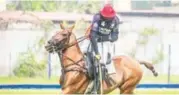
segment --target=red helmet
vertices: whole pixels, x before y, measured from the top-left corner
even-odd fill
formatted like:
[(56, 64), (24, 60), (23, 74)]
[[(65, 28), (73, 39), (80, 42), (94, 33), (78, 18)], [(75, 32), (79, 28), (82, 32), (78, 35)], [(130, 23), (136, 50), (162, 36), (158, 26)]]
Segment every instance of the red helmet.
[(101, 15), (106, 18), (111, 18), (115, 17), (116, 13), (112, 6), (110, 4), (106, 4), (100, 12)]

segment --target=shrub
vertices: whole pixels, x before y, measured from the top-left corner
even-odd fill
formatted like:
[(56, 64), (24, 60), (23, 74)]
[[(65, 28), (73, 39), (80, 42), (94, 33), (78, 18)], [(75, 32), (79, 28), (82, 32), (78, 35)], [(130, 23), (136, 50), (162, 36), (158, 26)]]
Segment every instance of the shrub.
[(38, 76), (43, 77), (45, 75), (45, 71), (46, 65), (45, 66), (46, 60), (41, 60), (37, 61), (39, 60), (37, 59), (34, 52), (30, 50), (26, 51), (28, 52), (23, 52), (19, 54), (17, 62), (18, 65), (14, 68), (13, 73), (14, 71), (15, 76), (22, 77), (36, 77)]

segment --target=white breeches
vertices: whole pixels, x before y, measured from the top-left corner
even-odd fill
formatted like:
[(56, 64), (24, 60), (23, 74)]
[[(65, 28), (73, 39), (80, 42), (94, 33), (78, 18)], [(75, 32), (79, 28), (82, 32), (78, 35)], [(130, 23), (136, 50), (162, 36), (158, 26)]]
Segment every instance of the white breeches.
[(98, 42), (97, 46), (98, 44), (98, 49), (101, 56), (101, 58), (100, 62), (105, 64), (107, 61), (108, 57), (108, 53), (111, 54), (111, 58), (110, 59), (115, 55), (114, 51), (115, 52), (114, 48), (115, 50), (115, 44), (110, 42)]
[[(111, 55), (111, 59), (114, 55), (115, 57), (115, 43), (112, 43), (108, 41), (109, 42), (98, 42), (97, 46), (98, 44), (98, 50), (101, 56), (101, 58), (100, 62), (102, 63), (106, 63), (107, 61), (108, 53), (112, 54)], [(84, 40), (84, 41), (80, 47), (82, 52), (84, 53), (88, 51), (89, 48), (88, 48), (90, 44), (90, 41), (88, 40)], [(91, 46), (90, 47), (91, 49)]]
[[(108, 53), (112, 54), (111, 55), (110, 59), (114, 57), (115, 55), (115, 43), (107, 42), (98, 42), (97, 46), (98, 44), (98, 49), (101, 56), (100, 64), (101, 63), (106, 64), (108, 57)], [(82, 44), (82, 46), (80, 46), (81, 49), (83, 53), (87, 52), (88, 50), (89, 44), (91, 49), (90, 41), (89, 40), (85, 40)], [(112, 60), (111, 63), (106, 65), (106, 67), (108, 71), (109, 75), (111, 73), (115, 73), (115, 70), (114, 65)]]

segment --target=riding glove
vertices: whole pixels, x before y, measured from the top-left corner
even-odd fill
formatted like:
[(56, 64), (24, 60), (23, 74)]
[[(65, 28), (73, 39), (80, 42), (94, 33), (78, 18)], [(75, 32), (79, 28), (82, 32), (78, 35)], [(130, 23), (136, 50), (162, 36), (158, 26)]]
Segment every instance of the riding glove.
[(95, 58), (98, 60), (102, 59), (100, 58), (102, 57), (98, 54), (94, 56), (96, 57)]

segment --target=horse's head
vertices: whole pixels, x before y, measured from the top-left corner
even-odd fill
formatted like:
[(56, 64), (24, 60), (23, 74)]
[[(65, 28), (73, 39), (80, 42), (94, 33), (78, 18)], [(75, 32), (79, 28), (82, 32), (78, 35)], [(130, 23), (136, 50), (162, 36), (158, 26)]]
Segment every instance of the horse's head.
[(73, 26), (69, 28), (65, 28), (62, 23), (61, 25), (60, 23), (60, 26), (62, 30), (57, 32), (55, 35), (53, 35), (51, 39), (50, 39), (45, 47), (48, 52), (52, 53), (53, 52), (57, 52), (61, 50), (65, 49), (65, 47), (69, 45), (70, 37), (72, 33), (72, 31), (75, 25), (73, 25)]

